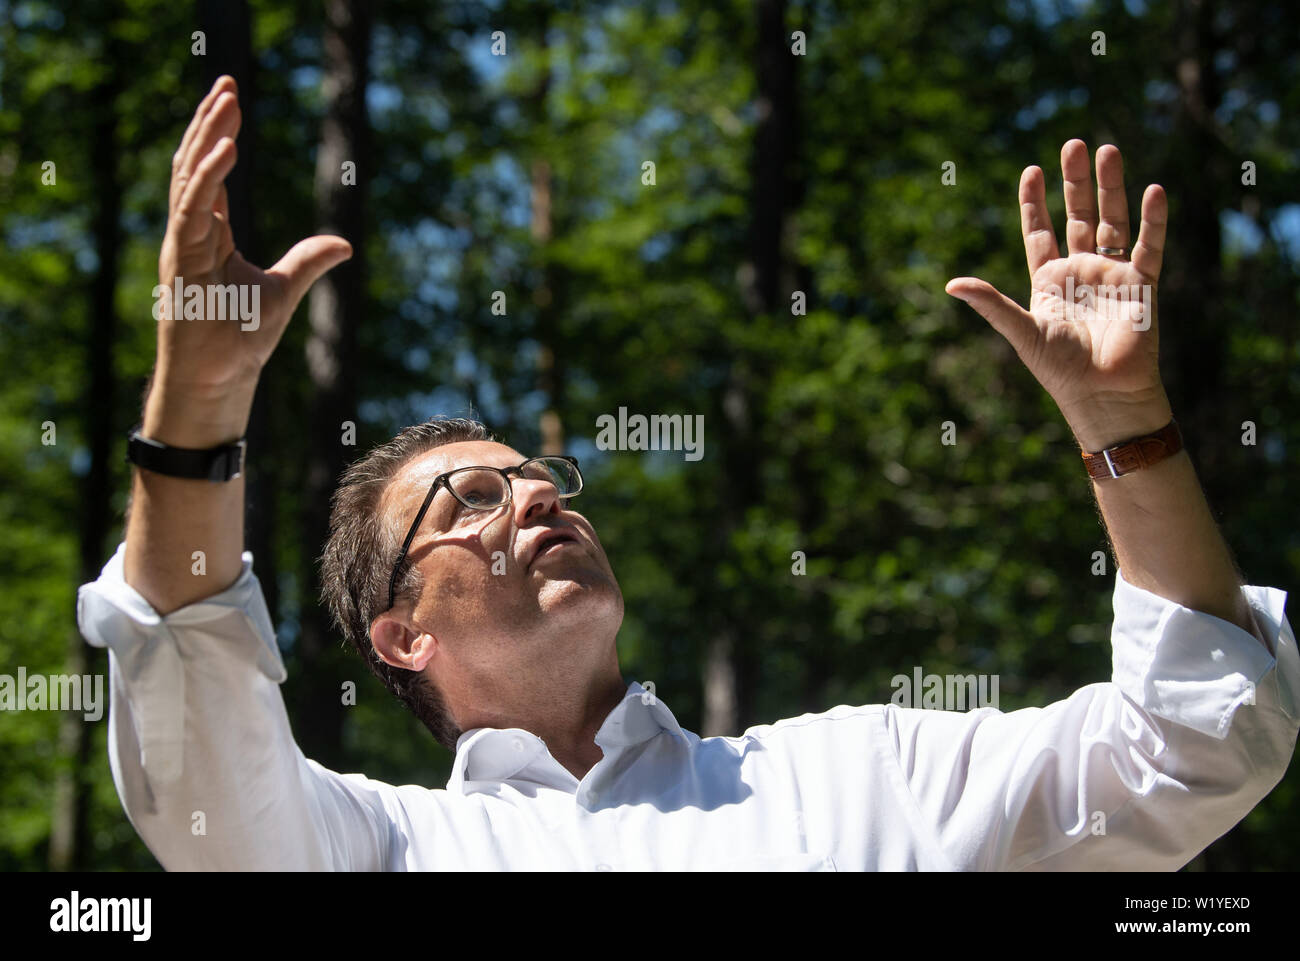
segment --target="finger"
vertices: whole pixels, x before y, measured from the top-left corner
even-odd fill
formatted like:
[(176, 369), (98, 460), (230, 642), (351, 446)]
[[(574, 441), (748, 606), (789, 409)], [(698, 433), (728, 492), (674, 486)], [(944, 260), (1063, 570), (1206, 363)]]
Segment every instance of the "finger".
[(179, 194), (183, 195), (186, 186), (197, 168), (223, 137), (236, 138), (241, 124), (241, 115), (236, 98), (228, 92), (221, 92), (201, 126), (179, 170), (173, 179), (173, 184), (180, 187)]
[(186, 129), (181, 142), (173, 158), (173, 169), (179, 169), (194, 138), (218, 97), (225, 92), (229, 92), (237, 96), (237, 86), (233, 78), (228, 75), (224, 75), (218, 78), (200, 103)]
[(966, 302), (986, 319), (1011, 345), (1022, 359), (1026, 361), (1039, 337), (1037, 325), (1028, 311), (983, 280), (971, 277), (961, 277), (950, 280), (945, 288), (946, 292)]
[(1072, 139), (1063, 146), (1061, 154), (1061, 166), (1064, 184), (1064, 194), (1067, 217), (1066, 231), (1067, 249), (1070, 254), (1095, 253), (1098, 217), (1092, 181), (1090, 159), (1086, 145), (1082, 140)]
[(1157, 280), (1161, 271), (1167, 226), (1168, 210), (1167, 196), (1161, 186), (1152, 184), (1146, 190), (1142, 200), (1139, 236), (1132, 253), (1132, 262), (1139, 271), (1153, 281)]
[(1019, 187), (1019, 200), (1021, 208), (1022, 230), (1030, 278), (1045, 263), (1060, 255), (1047, 208), (1043, 173), (1038, 166), (1030, 166), (1022, 174)]
[(330, 235), (318, 235), (299, 242), (284, 255), (266, 274), (286, 282), (287, 298), (290, 313), (315, 281), (326, 272), (352, 256), (352, 246), (341, 237)]
[(1123, 181), (1123, 163), (1119, 150), (1112, 145), (1104, 145), (1098, 149), (1096, 159), (1100, 221), (1097, 232), (1096, 245), (1128, 249), (1130, 233), (1127, 204)]
[(186, 157), (195, 137), (216, 100), (222, 93), (227, 92), (237, 95), (237, 86), (233, 78), (226, 74), (217, 79), (213, 86), (201, 102), (185, 131), (180, 145), (173, 156), (172, 165), (174, 194), (170, 199), (173, 203), (178, 197), (180, 191), (175, 189), (175, 176), (183, 168)]
[(237, 150), (233, 138), (223, 138), (201, 163), (188, 184), (176, 210), (178, 238), (182, 244), (194, 242), (207, 234), (210, 228), (215, 203), (222, 188), (224, 179), (234, 167), (237, 159)]

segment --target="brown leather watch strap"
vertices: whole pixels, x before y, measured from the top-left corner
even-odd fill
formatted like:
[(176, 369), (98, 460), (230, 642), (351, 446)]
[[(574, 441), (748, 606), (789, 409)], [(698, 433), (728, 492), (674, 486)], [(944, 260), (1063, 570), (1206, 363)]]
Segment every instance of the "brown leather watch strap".
[(1131, 439), (1120, 444), (1095, 453), (1082, 452), (1082, 457), (1090, 477), (1095, 480), (1110, 480), (1151, 466), (1183, 450), (1183, 440), (1176, 422), (1172, 420), (1168, 425), (1155, 433)]

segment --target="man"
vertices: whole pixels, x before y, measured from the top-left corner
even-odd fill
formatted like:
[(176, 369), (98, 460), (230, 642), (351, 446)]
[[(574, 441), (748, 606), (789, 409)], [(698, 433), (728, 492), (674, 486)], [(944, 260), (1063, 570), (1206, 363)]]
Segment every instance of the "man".
[[(1168, 204), (1160, 186), (1147, 188), (1132, 254), (1120, 154), (1109, 145), (1098, 150), (1096, 201), (1086, 147), (1076, 140), (1062, 148), (1069, 256), (1059, 257), (1039, 168), (1025, 170), (1019, 192), (1033, 296), (1028, 312), (980, 280), (960, 278), (947, 285), (1002, 333), (1058, 404), (1079, 441), (1117, 557), (1113, 678), (1042, 709), (951, 713), (884, 706), (845, 707), (750, 729), (738, 737), (702, 739), (682, 729), (658, 695), (621, 679), (616, 647), (623, 597), (594, 529), (570, 504), (581, 489), (581, 471), (565, 460), (529, 460), (467, 421), (436, 421), (410, 429), (348, 469), (336, 498), (324, 565), (326, 594), (341, 626), (388, 685), (457, 756), (446, 790), (394, 785), (325, 770), (297, 749), (277, 686), (285, 676), (266, 607), (241, 542), (243, 491), (225, 448), (243, 435), (258, 375), (309, 284), (351, 253), (345, 240), (321, 236), (304, 240), (265, 273), (234, 252), (221, 182), (234, 165), (239, 113), (233, 80), (222, 77), (200, 106), (174, 159), (168, 227), (159, 263), (162, 283), (260, 284), (261, 323), (180, 320), (163, 297), (156, 369), (144, 413), (125, 542), (96, 582), (81, 588), (78, 619), (89, 641), (111, 648), (110, 756), (116, 785), (129, 818), (166, 869), (431, 869), (1176, 869), (1233, 826), (1283, 777), (1296, 741), (1300, 661), (1280, 590), (1242, 586), (1177, 436), (1158, 371), (1154, 299), (1108, 303), (1067, 293), (1087, 288), (1153, 290), (1160, 271)], [(195, 551), (204, 551), (206, 576), (193, 574)]]

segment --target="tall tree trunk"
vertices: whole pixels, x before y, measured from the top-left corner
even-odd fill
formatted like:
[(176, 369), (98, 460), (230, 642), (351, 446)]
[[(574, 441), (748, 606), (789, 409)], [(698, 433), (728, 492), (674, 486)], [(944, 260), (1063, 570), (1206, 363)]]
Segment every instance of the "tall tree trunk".
[(537, 384), (546, 400), (546, 406), (538, 420), (542, 454), (561, 454), (565, 452), (565, 436), (560, 412), (563, 401), (563, 371), (562, 352), (558, 344), (558, 311), (555, 270), (545, 248), (552, 231), (551, 206), (552, 172), (548, 162), (538, 157), (532, 165), (532, 233), (543, 261), (541, 282), (534, 293), (539, 343), (537, 366)]
[[(250, 263), (264, 263), (255, 229), (252, 192), (258, 162), (257, 127), (253, 120), (257, 94), (256, 62), (251, 47), (251, 23), (247, 0), (198, 0), (198, 23), (207, 40), (207, 54), (203, 59), (203, 90), (209, 90), (219, 75), (230, 74), (237, 82), (243, 119), (237, 142), (239, 161), (226, 180), (230, 224), (237, 249)], [(273, 453), (271, 419), (274, 408), (274, 374), (269, 367), (260, 376), (247, 431), (249, 453), (246, 486), (245, 543), (254, 556), (255, 570), (274, 621), (278, 623), (278, 575), (274, 542), (276, 492), (279, 488), (278, 459)]]
[[(559, 309), (556, 271), (547, 248), (554, 230), (552, 209), (553, 189), (553, 170), (548, 160), (539, 154), (533, 157), (531, 168), (531, 233), (541, 268), (540, 283), (534, 292), (539, 348), (537, 363), (537, 385), (547, 404), (538, 420), (542, 454), (562, 454), (565, 449), (564, 429), (559, 411), (563, 409), (563, 351), (559, 343), (558, 319)], [(550, 53), (547, 42), (550, 17), (550, 7), (544, 6), (539, 9), (538, 41), (546, 61), (537, 86), (530, 97), (534, 129), (547, 130), (547, 100), (551, 85)]]
[[(1231, 503), (1238, 495), (1241, 480), (1232, 474), (1231, 460), (1221, 453), (1237, 438), (1239, 418), (1222, 403), (1228, 328), (1216, 311), (1224, 296), (1220, 209), (1234, 206), (1231, 187), (1222, 189), (1183, 190), (1176, 227), (1180, 252), (1173, 276), (1168, 278), (1170, 298), (1161, 304), (1160, 316), (1177, 327), (1167, 341), (1173, 348), (1177, 415), (1189, 437), (1199, 476), (1213, 509), (1231, 513)], [(1197, 170), (1203, 184), (1237, 186), (1240, 169), (1217, 132), (1215, 116), (1224, 96), (1214, 61), (1229, 39), (1215, 28), (1217, 6), (1203, 0), (1183, 0), (1180, 11), (1176, 71), (1179, 93), (1175, 140), (1183, 153), (1199, 158)], [(1188, 866), (1188, 870), (1227, 871), (1244, 870), (1252, 862), (1246, 833), (1238, 826), (1208, 847)]]
[[(1174, 354), (1173, 377), (1182, 423), (1190, 438), (1222, 436), (1225, 420), (1221, 396), (1227, 328), (1214, 311), (1223, 296), (1219, 211), (1223, 197), (1222, 190), (1186, 190), (1178, 208), (1179, 257), (1162, 289), (1161, 316), (1182, 326), (1190, 322), (1197, 327), (1167, 338)], [(1222, 96), (1214, 61), (1218, 46), (1214, 33), (1215, 6), (1203, 0), (1184, 0), (1179, 21), (1177, 75), (1179, 94), (1175, 139), (1184, 153), (1201, 158), (1205, 184), (1233, 183), (1233, 163), (1216, 133), (1214, 117)], [(1234, 482), (1223, 477), (1223, 468), (1214, 443), (1192, 443), (1200, 477), (1216, 510), (1226, 506), (1220, 498), (1231, 497)]]
[[(793, 277), (788, 267), (788, 229), (795, 204), (793, 170), (798, 133), (795, 60), (789, 48), (785, 0), (761, 0), (757, 5), (757, 39), (755, 57), (758, 120), (752, 162), (750, 260), (742, 275), (742, 297), (751, 315), (769, 315), (787, 307)], [(720, 411), (727, 430), (715, 434), (723, 448), (721, 532), (725, 545), (742, 521), (746, 508), (760, 493), (754, 470), (761, 461), (762, 426), (756, 397), (762, 382), (762, 359), (738, 353), (733, 359)], [(706, 650), (703, 735), (735, 735), (754, 718), (758, 658), (749, 641), (756, 633), (746, 628), (747, 606), (743, 587), (721, 606), (723, 621), (717, 625)]]
[[(93, 221), (93, 235), (98, 264), (91, 286), (87, 312), (89, 328), (86, 346), (87, 390), (82, 399), (84, 436), (90, 452), (90, 467), (81, 486), (79, 528), (80, 582), (94, 581), (102, 567), (109, 525), (112, 478), (110, 453), (119, 437), (113, 422), (115, 386), (113, 351), (117, 326), (115, 295), (121, 251), (121, 189), (117, 168), (118, 148), (117, 101), (121, 88), (122, 48), (112, 32), (113, 16), (103, 23), (108, 70), (92, 95), (94, 123), (88, 146), (97, 204)], [(87, 823), (89, 762), (91, 729), (80, 713), (69, 711), (60, 715), (59, 745), (62, 762), (56, 776), (48, 866), (53, 870), (80, 870), (88, 867)], [(75, 629), (68, 639), (66, 670), (69, 675), (102, 674), (106, 670), (105, 657), (99, 649), (89, 649)]]
[[(371, 29), (369, 6), (364, 0), (327, 0), (324, 38), (324, 91), (326, 108), (317, 160), (315, 187), (319, 230), (340, 234), (353, 245), (353, 258), (326, 274), (310, 291), (306, 356), (312, 390), (308, 461), (303, 495), (300, 662), (297, 684), (297, 736), (305, 752), (326, 765), (340, 762), (344, 708), (340, 692), (345, 673), (341, 653), (335, 649), (326, 612), (320, 604), (316, 559), (328, 533), (329, 501), (341, 471), (357, 450), (345, 443), (345, 422), (357, 423), (356, 378), (349, 366), (361, 363), (356, 355), (357, 329), (365, 314), (366, 301), (364, 185), (371, 174), (366, 97)], [(354, 163), (355, 177), (345, 177), (345, 163)]]

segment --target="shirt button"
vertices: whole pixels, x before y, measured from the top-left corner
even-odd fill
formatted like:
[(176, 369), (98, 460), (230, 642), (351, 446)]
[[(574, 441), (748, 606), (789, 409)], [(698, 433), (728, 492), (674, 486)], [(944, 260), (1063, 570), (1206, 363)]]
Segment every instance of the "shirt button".
[(513, 741), (513, 745), (516, 751), (522, 752), (524, 749), (524, 744), (521, 738), (516, 737)]
[(609, 864), (601, 863), (596, 865), (596, 871), (605, 872), (613, 871), (613, 868)]

